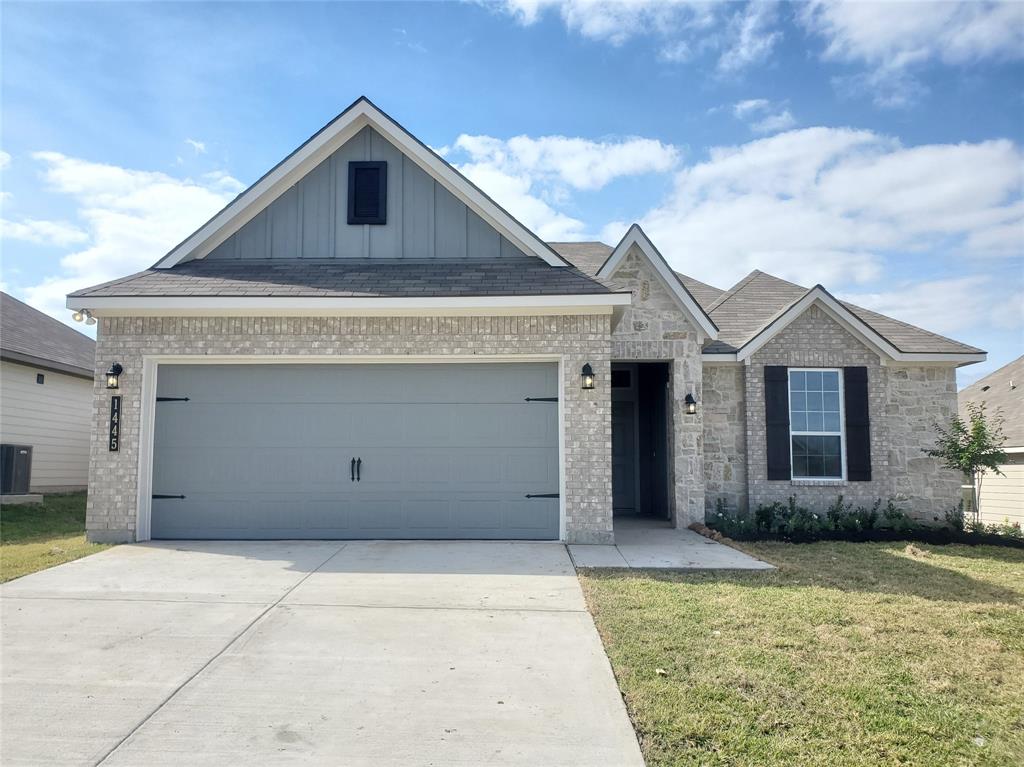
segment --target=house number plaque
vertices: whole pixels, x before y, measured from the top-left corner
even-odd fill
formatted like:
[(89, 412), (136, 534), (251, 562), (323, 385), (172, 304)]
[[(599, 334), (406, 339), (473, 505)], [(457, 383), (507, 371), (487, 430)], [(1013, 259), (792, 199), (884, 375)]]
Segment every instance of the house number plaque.
[(121, 423), (121, 395), (113, 395), (111, 401), (108, 451), (115, 452), (119, 450), (120, 431)]

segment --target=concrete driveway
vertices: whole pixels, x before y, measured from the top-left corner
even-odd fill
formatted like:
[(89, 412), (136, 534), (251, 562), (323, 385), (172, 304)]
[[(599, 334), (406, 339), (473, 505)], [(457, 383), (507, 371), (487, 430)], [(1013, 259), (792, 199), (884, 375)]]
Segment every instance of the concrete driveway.
[(410, 542), (181, 542), (122, 546), (2, 586), (2, 719), (0, 723), (0, 761), (4, 764), (205, 765), (295, 763), (362, 765), (643, 765), (639, 749), (565, 548), (559, 544)]

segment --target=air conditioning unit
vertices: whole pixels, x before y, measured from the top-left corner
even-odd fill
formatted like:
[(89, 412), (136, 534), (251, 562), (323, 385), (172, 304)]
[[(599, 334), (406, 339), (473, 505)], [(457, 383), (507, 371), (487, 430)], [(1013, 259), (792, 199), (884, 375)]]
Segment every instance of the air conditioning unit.
[(0, 448), (0, 494), (20, 495), (29, 493), (31, 481), (32, 447), (28, 446), (2, 444)]

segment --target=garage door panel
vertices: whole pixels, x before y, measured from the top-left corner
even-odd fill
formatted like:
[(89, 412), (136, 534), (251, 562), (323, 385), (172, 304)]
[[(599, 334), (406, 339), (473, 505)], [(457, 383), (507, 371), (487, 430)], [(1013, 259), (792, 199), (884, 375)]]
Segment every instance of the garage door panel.
[[(556, 538), (558, 534), (558, 499), (523, 499), (525, 493), (552, 493), (558, 489), (557, 403), (525, 403), (525, 397), (552, 397), (557, 393), (557, 367), (551, 363), (484, 364), (281, 365), (160, 366), (158, 395), (189, 397), (189, 401), (157, 404), (153, 478), (154, 493), (185, 494), (185, 499), (153, 500), (152, 533), (156, 538)], [(361, 480), (351, 481), (351, 459), (362, 458)]]

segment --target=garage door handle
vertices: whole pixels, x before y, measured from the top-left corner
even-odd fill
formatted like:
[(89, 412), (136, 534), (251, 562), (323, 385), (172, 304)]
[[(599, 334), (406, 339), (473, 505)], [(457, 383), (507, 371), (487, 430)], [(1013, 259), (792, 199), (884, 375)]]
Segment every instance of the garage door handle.
[(561, 494), (555, 493), (547, 493), (543, 494), (526, 494), (525, 498), (529, 499), (536, 498), (559, 498)]
[(355, 473), (356, 459), (353, 457), (350, 464), (350, 469), (351, 481), (355, 481)]
[(356, 459), (356, 482), (361, 481), (361, 464), (362, 462), (361, 457)]

